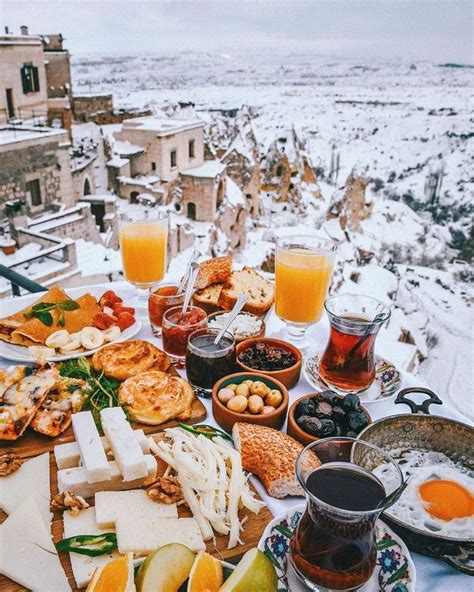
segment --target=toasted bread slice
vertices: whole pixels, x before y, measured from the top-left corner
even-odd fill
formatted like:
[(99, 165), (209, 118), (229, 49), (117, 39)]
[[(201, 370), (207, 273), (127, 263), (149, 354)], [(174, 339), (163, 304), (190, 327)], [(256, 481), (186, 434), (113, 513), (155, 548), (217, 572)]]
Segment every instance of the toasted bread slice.
[(244, 267), (242, 270), (233, 272), (230, 278), (224, 285), (219, 295), (218, 305), (225, 310), (231, 310), (242, 293), (250, 296), (243, 310), (252, 314), (261, 315), (268, 311), (274, 302), (274, 284), (263, 277), (252, 268)]
[(223, 285), (222, 283), (216, 283), (194, 293), (193, 298), (194, 303), (201, 308), (208, 314), (220, 310), (218, 303), (220, 293), (222, 289)]
[[(275, 429), (263, 426), (241, 422), (237, 422), (233, 425), (232, 435), (235, 447), (241, 453), (243, 471), (249, 471), (259, 477), (270, 496), (280, 499), (289, 495), (303, 496), (304, 492), (296, 477), (295, 467), (297, 459), (304, 446), (291, 437)], [(314, 455), (314, 468), (320, 465), (319, 459)]]
[(201, 264), (199, 268), (199, 272), (196, 280), (195, 287), (196, 290), (201, 290), (213, 284), (223, 283), (229, 280), (232, 273), (232, 258), (228, 256), (218, 257), (206, 261)]

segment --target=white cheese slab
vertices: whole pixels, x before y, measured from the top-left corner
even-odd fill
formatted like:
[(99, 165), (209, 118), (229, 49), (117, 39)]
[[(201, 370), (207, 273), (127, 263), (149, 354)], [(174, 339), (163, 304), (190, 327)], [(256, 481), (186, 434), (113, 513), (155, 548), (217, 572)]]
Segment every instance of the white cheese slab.
[(85, 498), (93, 497), (98, 491), (124, 490), (140, 488), (154, 481), (156, 477), (157, 469), (157, 463), (155, 458), (151, 455), (145, 455), (147, 466), (147, 477), (143, 479), (139, 479), (132, 481), (123, 481), (119, 467), (115, 461), (109, 461), (110, 476), (109, 480), (100, 482), (89, 483), (87, 479), (87, 474), (84, 467), (77, 467), (61, 470), (57, 472), (58, 485), (58, 489), (60, 493), (66, 490), (70, 491)]
[(72, 423), (76, 441), (79, 447), (82, 463), (86, 471), (88, 483), (93, 483), (106, 481), (111, 478), (109, 465), (102, 442), (91, 412), (85, 411), (72, 414)]
[(116, 523), (117, 544), (119, 552), (124, 554), (130, 552), (142, 555), (148, 554), (160, 547), (170, 543), (181, 543), (193, 551), (197, 552), (206, 548), (197, 521), (193, 518), (152, 518), (145, 516), (139, 518), (130, 514), (117, 516)]
[(0, 508), (4, 510), (7, 514), (11, 514), (22, 503), (31, 496), (34, 498), (47, 529), (51, 531), (50, 494), (50, 472), (49, 453), (44, 453), (23, 463), (19, 469), (7, 476), (0, 477)]
[(133, 430), (125, 415), (124, 410), (120, 407), (111, 407), (102, 410), (100, 414), (102, 428), (113, 452), (114, 458), (118, 465), (122, 474), (124, 481), (130, 481), (145, 477), (147, 474), (147, 468), (144, 454), (140, 446), (134, 436)]
[[(95, 519), (95, 513), (94, 508), (88, 508), (81, 511), (78, 516), (73, 516), (67, 511), (63, 512), (64, 530), (64, 538), (68, 538), (73, 536), (90, 534), (92, 535), (101, 534), (115, 531), (111, 528), (103, 529), (98, 526)], [(90, 557), (74, 553), (69, 553), (73, 574), (78, 588), (85, 588), (89, 581), (95, 568), (102, 567), (111, 560), (120, 557), (119, 552), (115, 551), (114, 552), (96, 557)]]
[(138, 489), (127, 491), (102, 491), (95, 494), (95, 513), (97, 525), (102, 528), (115, 527), (115, 523), (118, 517), (128, 513), (139, 519), (146, 518), (154, 519), (163, 518), (178, 518), (178, 513), (176, 504), (165, 504), (152, 501), (145, 490)]
[(20, 504), (8, 517), (0, 527), (0, 573), (28, 589), (34, 592), (70, 592), (71, 589), (52, 541), (51, 536), (41, 517), (40, 510), (33, 497), (29, 497)]
[[(70, 468), (79, 466), (80, 462), (80, 449), (77, 442), (71, 442), (54, 446), (54, 453), (56, 462), (58, 469)], [(150, 454), (150, 443), (149, 438), (145, 435), (144, 431), (142, 429), (133, 431), (134, 436), (141, 447), (144, 454)], [(112, 455), (109, 442), (106, 437), (102, 437), (101, 441), (107, 456)]]

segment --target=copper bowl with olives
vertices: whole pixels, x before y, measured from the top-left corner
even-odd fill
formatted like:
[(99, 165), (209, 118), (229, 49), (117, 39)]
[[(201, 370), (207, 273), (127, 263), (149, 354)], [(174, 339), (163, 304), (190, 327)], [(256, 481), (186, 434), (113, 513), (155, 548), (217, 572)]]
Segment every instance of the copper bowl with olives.
[(345, 395), (339, 395), (332, 391), (323, 391), (323, 392), (306, 395), (295, 401), (290, 408), (288, 415), (287, 433), (305, 446), (319, 439), (334, 436), (346, 436), (356, 438), (361, 431), (373, 421), (366, 409), (361, 405), (359, 396), (353, 393)]
[(242, 372), (229, 375), (216, 382), (212, 391), (212, 409), (213, 415), (218, 424), (230, 433), (235, 422), (244, 422), (261, 425), (278, 429), (284, 424), (289, 402), (289, 397), (287, 389), (280, 381), (261, 374), (246, 372)]

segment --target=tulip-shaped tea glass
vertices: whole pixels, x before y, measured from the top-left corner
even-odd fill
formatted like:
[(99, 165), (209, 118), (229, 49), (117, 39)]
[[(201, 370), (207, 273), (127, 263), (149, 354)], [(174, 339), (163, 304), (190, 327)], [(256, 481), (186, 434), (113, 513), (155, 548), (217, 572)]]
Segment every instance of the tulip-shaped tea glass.
[(325, 305), (330, 324), (330, 334), (328, 343), (325, 350), (320, 359), (319, 371), (320, 377), (325, 384), (331, 388), (342, 393), (351, 392), (360, 392), (370, 387), (375, 378), (375, 358), (374, 349), (376, 337), (381, 327), (390, 317), (390, 309), (382, 302), (370, 297), (354, 294), (345, 294), (331, 297), (326, 300)]
[(380, 514), (397, 500), (404, 488), (403, 476), (398, 464), (385, 452), (373, 445), (363, 441), (345, 437), (333, 437), (319, 440), (309, 445), (300, 453), (296, 465), (297, 478), (304, 490), (307, 502), (306, 509), (295, 530), (290, 543), (290, 560), (299, 578), (313, 591), (322, 592), (328, 590), (357, 590), (371, 578), (376, 562), (376, 543), (375, 522)]
[(275, 265), (275, 314), (286, 323), (289, 339), (295, 341), (300, 341), (304, 338), (306, 330), (309, 326), (319, 321), (323, 313), (323, 305), (329, 289), (332, 275), (337, 247), (335, 243), (331, 240), (314, 236), (300, 236), (296, 235), (278, 239), (276, 244)]

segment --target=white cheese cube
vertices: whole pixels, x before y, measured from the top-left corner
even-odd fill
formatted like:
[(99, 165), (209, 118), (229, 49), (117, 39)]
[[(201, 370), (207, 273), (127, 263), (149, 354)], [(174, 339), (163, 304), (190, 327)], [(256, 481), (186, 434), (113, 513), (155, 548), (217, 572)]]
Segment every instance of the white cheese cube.
[[(77, 442), (71, 442), (54, 446), (54, 453), (56, 462), (58, 469), (70, 468), (79, 466), (80, 460), (80, 450)], [(150, 450), (150, 443), (149, 439), (141, 428), (140, 430), (134, 430), (133, 434), (145, 454), (149, 454)], [(102, 437), (101, 441), (107, 456), (110, 451), (110, 445), (106, 437)]]
[[(95, 520), (95, 515), (94, 508), (88, 508), (81, 511), (77, 516), (73, 516), (67, 511), (63, 512), (64, 532), (64, 538), (80, 535), (91, 535), (102, 534), (108, 532), (113, 532), (112, 528), (103, 529), (98, 526)], [(111, 553), (95, 557), (90, 557), (75, 553), (69, 553), (72, 569), (77, 588), (85, 588), (87, 585), (95, 568), (102, 567), (111, 560), (120, 557), (118, 550)]]
[(72, 414), (72, 423), (77, 443), (79, 447), (81, 459), (87, 475), (87, 482), (92, 483), (106, 481), (111, 479), (109, 464), (99, 433), (93, 419), (92, 413), (87, 411)]
[(97, 524), (102, 528), (114, 527), (117, 517), (128, 513), (139, 519), (147, 517), (151, 519), (160, 518), (178, 518), (178, 513), (176, 504), (165, 504), (152, 501), (146, 492), (141, 489), (126, 491), (101, 491), (95, 494), (95, 512)]
[(75, 467), (58, 471), (57, 476), (59, 493), (68, 490), (76, 494), (86, 498), (91, 497), (99, 491), (136, 489), (153, 482), (156, 478), (157, 466), (156, 459), (151, 455), (145, 455), (147, 466), (147, 477), (128, 482), (122, 481), (122, 476), (117, 464), (114, 460), (109, 462), (110, 477), (107, 481), (91, 483), (87, 482), (87, 475), (84, 467)]
[(114, 456), (114, 459), (117, 463), (123, 476), (124, 481), (131, 481), (136, 479), (145, 477), (147, 473), (147, 468), (145, 460), (145, 456), (141, 448), (133, 434), (133, 429), (127, 420), (124, 412), (121, 407), (114, 407), (104, 409), (100, 412), (102, 428), (108, 440)]
[(150, 518), (145, 516), (140, 518), (126, 514), (116, 517), (116, 529), (118, 549), (120, 553), (132, 552), (138, 554), (148, 554), (160, 547), (170, 543), (179, 543), (185, 545), (192, 551), (197, 552), (206, 548), (197, 522), (194, 518)]

